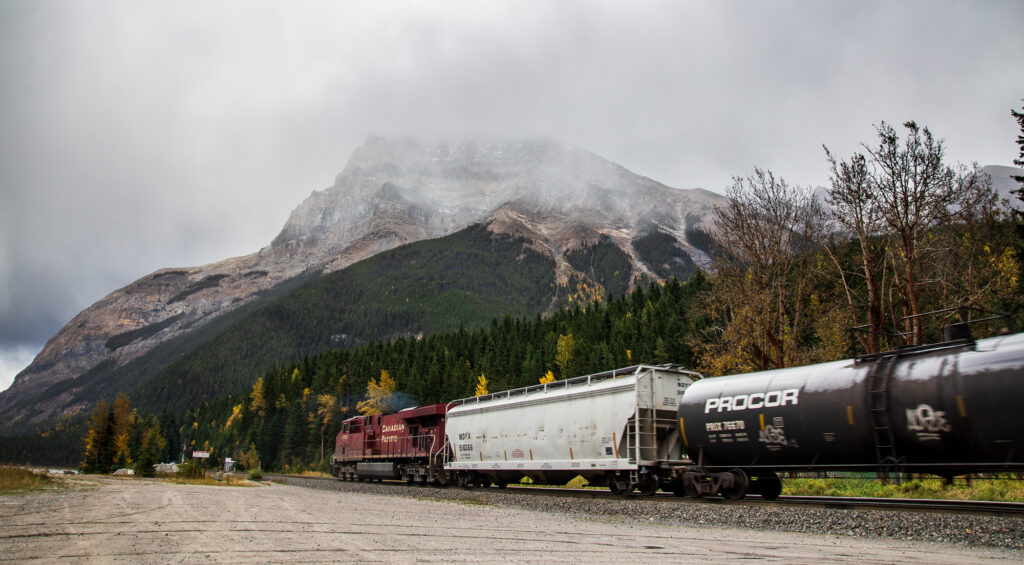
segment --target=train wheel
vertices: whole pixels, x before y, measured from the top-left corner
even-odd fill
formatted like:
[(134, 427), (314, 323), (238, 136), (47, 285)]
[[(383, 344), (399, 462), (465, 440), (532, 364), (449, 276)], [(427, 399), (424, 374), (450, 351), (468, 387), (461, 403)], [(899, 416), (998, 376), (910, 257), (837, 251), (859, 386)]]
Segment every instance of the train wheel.
[(498, 480), (494, 483), (499, 489), (503, 489), (507, 488), (508, 482), (504, 480)]
[(465, 472), (459, 473), (458, 478), (458, 483), (460, 487), (467, 489), (471, 489), (475, 487), (479, 482), (475, 471)]
[(491, 480), (485, 477), (481, 477), (479, 481), (479, 486), (482, 488), (489, 488), (492, 484)]
[(700, 494), (692, 484), (676, 482), (672, 485), (671, 490), (676, 497), (687, 497), (695, 499), (701, 498)]
[(743, 498), (746, 494), (749, 488), (749, 481), (747, 475), (741, 470), (735, 469), (729, 472), (732, 476), (732, 484), (722, 489), (721, 492), (724, 497), (730, 500), (738, 500)]
[(607, 478), (607, 482), (610, 492), (616, 495), (626, 494), (627, 492), (631, 492), (633, 489), (626, 483), (619, 482), (613, 472), (608, 472), (606, 476)]
[(763, 499), (768, 501), (775, 500), (781, 494), (782, 488), (781, 480), (776, 473), (769, 473), (771, 474), (759, 475), (756, 478), (756, 493), (761, 495)]
[(702, 498), (702, 495), (698, 489), (697, 485), (703, 475), (695, 472), (685, 472), (682, 478), (682, 489), (685, 495), (686, 496), (693, 499), (698, 499)]
[(647, 474), (642, 474), (638, 486), (641, 495), (646, 496), (652, 496), (660, 489), (660, 480), (657, 475), (646, 473)]
[(683, 486), (686, 496), (692, 499), (698, 499), (703, 498), (701, 494), (693, 484), (686, 484)]

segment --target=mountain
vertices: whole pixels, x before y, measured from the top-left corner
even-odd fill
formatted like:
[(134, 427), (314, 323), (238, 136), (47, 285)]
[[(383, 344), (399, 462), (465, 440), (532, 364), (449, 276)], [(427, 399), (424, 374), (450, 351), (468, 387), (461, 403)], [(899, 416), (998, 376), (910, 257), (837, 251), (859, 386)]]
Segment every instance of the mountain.
[[(371, 138), (355, 151), (331, 187), (313, 193), (295, 209), (272, 244), (253, 254), (198, 267), (162, 269), (108, 295), (76, 316), (49, 341), (37, 358), (0, 397), (0, 421), (10, 429), (88, 411), (100, 391), (133, 390), (196, 350), (210, 349), (209, 340), (246, 340), (235, 324), (255, 323), (253, 316), (329, 274), (344, 271), (356, 263), (404, 245), (464, 233), (459, 244), (467, 250), (478, 244), (517, 252), (501, 261), (529, 260), (530, 265), (549, 264), (551, 292), (533, 293), (526, 300), (496, 308), (475, 308), (476, 317), (461, 319), (456, 323), (478, 322), (485, 315), (543, 313), (572, 300), (624, 292), (640, 281), (686, 276), (709, 259), (701, 249), (701, 231), (723, 197), (707, 191), (674, 189), (631, 172), (592, 153), (545, 138), (526, 140), (473, 139), (455, 143)], [(333, 336), (360, 335), (360, 339), (424, 333), (450, 327), (441, 310), (408, 318), (404, 325), (347, 331), (345, 327), (324, 328), (329, 343)], [(373, 263), (384, 275), (342, 275), (341, 295), (363, 283), (408, 275), (407, 271), (383, 260)], [(483, 285), (477, 300), (492, 301), (497, 293), (524, 292), (523, 286)], [(284, 354), (299, 354), (309, 349), (304, 342), (280, 347)], [(331, 318), (331, 323), (350, 324), (360, 316)], [(303, 324), (305, 317), (290, 313), (288, 323)], [(486, 276), (475, 262), (470, 270), (476, 276)], [(354, 312), (367, 305), (346, 302)], [(411, 253), (435, 253), (431, 246)], [(462, 309), (449, 299), (446, 308)], [(304, 331), (297, 337), (314, 339)], [(460, 261), (449, 254), (444, 261)]]
[(1024, 169), (1014, 167), (990, 165), (981, 168), (982, 172), (989, 175), (991, 179), (992, 186), (1001, 197), (1007, 200), (1010, 206), (1019, 210), (1024, 208), (1024, 205), (1014, 192), (1015, 191), (1021, 189), (1021, 184), (1012, 178), (1014, 176), (1024, 176)]

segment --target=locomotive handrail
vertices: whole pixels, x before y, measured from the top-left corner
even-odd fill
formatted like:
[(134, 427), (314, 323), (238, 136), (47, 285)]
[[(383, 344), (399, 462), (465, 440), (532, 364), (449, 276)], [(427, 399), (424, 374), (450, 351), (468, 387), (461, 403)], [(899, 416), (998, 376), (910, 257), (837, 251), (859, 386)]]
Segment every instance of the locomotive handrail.
[[(435, 439), (433, 434), (428, 433), (414, 436), (389, 436), (397, 439), (393, 441), (383, 442), (381, 437), (377, 437), (365, 440), (361, 456), (369, 458), (402, 457), (412, 457), (419, 456), (424, 452), (429, 455), (432, 451)], [(430, 438), (430, 444), (428, 447), (416, 449), (411, 441), (418, 438)]]

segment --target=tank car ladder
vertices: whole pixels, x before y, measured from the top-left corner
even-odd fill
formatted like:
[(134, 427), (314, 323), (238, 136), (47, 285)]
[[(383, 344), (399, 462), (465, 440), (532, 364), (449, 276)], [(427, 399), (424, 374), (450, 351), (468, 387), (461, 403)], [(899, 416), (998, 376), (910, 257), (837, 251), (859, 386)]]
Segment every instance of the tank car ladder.
[(892, 473), (896, 473), (898, 481), (902, 459), (898, 454), (895, 443), (895, 435), (892, 428), (890, 405), (889, 383), (899, 354), (894, 352), (880, 357), (876, 359), (867, 378), (868, 405), (872, 428), (877, 460), (879, 464), (879, 475), (887, 478)]

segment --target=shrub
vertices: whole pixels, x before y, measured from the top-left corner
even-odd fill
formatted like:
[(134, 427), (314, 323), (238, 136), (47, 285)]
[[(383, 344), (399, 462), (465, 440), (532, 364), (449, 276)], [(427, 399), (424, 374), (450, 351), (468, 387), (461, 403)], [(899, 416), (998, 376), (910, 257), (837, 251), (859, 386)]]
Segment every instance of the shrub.
[(257, 467), (249, 470), (248, 473), (248, 479), (254, 481), (259, 481), (263, 479), (263, 473), (261, 469)]
[(186, 478), (200, 478), (205, 476), (205, 467), (202, 461), (193, 459), (184, 462), (178, 465), (177, 477)]
[(0, 493), (5, 493), (23, 490), (27, 490), (49, 486), (55, 482), (45, 474), (39, 474), (23, 468), (12, 466), (0, 465)]
[(578, 475), (570, 480), (566, 485), (567, 488), (580, 489), (588, 485), (590, 483), (583, 477)]

